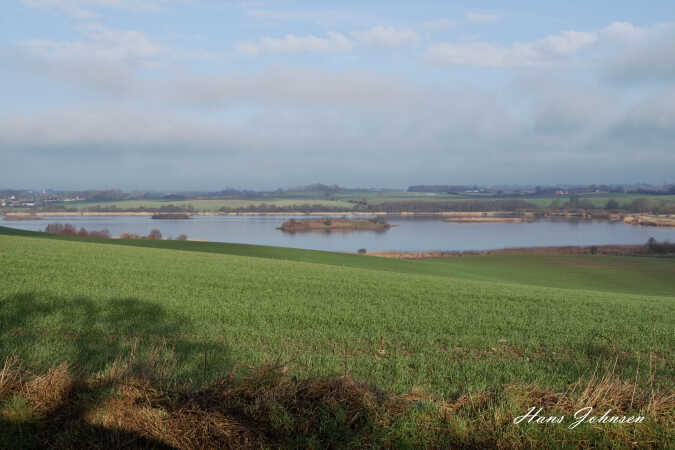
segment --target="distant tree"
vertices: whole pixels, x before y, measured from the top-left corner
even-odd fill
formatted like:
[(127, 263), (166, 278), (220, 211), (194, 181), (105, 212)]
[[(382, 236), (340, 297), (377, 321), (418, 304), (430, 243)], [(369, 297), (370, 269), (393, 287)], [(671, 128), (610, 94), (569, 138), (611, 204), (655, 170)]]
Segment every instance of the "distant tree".
[(608, 210), (616, 210), (620, 208), (620, 204), (614, 199), (609, 199), (611, 200), (608, 200), (605, 206), (605, 209)]
[(184, 234), (180, 234), (176, 239), (176, 240), (185, 241), (188, 239), (188, 236)]
[(78, 236), (83, 237), (88, 237), (89, 235), (88, 231), (83, 227), (81, 227), (78, 233)]
[(160, 240), (162, 239), (162, 235), (159, 229), (154, 229), (148, 234), (147, 239), (154, 240)]
[(104, 239), (110, 239), (111, 237), (109, 230), (105, 229), (98, 231), (93, 231), (89, 232), (89, 236), (92, 237)]
[(594, 209), (595, 207), (594, 203), (590, 200), (586, 199), (582, 199), (577, 202), (577, 208), (584, 209)]
[(360, 248), (358, 251), (358, 254), (366, 254), (367, 252), (368, 251), (364, 248)]
[(646, 247), (650, 253), (661, 254), (675, 254), (675, 243), (670, 243), (669, 241), (659, 242), (654, 237), (650, 237), (647, 242)]
[(640, 198), (633, 200), (629, 206), (629, 209), (634, 212), (645, 213), (643, 212), (648, 212), (650, 209), (650, 203), (649, 199), (645, 198)]
[(63, 229), (63, 225), (59, 223), (49, 223), (45, 229), (46, 234), (47, 233), (54, 234), (59, 234)]
[(63, 231), (62, 229), (61, 234), (74, 236), (78, 234), (77, 233), (75, 227), (71, 224), (65, 224), (63, 227)]

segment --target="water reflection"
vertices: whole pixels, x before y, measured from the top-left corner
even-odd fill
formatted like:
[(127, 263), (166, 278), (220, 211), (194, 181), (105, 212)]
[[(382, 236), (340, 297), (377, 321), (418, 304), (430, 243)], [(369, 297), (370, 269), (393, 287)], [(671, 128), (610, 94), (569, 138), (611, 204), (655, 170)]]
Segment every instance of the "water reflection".
[(118, 216), (96, 217), (51, 217), (44, 220), (15, 222), (3, 221), (1, 225), (37, 231), (42, 230), (51, 222), (71, 223), (78, 228), (83, 227), (92, 230), (108, 229), (114, 237), (124, 232), (146, 235), (153, 229), (159, 229), (164, 237), (175, 237), (185, 233), (190, 239), (280, 246), (324, 250), (354, 252), (362, 248), (372, 251), (394, 250), (409, 251), (454, 250), (481, 250), (511, 247), (625, 244), (643, 244), (650, 236), (660, 240), (675, 241), (675, 228), (659, 228), (628, 225), (621, 222), (592, 221), (580, 219), (568, 220), (563, 219), (543, 220), (527, 223), (462, 223), (446, 222), (439, 216), (388, 216), (387, 221), (394, 226), (386, 230), (338, 230), (288, 233), (277, 229), (286, 220), (293, 216), (271, 215), (243, 216), (195, 216), (190, 220), (154, 220), (149, 217), (128, 217)]

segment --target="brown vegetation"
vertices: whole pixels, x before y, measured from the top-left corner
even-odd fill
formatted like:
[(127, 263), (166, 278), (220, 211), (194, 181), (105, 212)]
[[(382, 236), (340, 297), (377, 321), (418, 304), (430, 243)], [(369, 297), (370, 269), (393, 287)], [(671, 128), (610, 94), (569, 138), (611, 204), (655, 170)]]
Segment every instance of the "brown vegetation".
[(399, 259), (427, 259), (476, 255), (514, 255), (525, 254), (548, 255), (581, 255), (632, 256), (660, 254), (675, 254), (675, 245), (667, 242), (660, 243), (652, 239), (645, 245), (616, 245), (539, 247), (512, 248), (478, 251), (411, 251), (407, 252), (393, 251), (370, 252), (368, 255)]
[(188, 214), (184, 213), (179, 213), (173, 212), (175, 213), (162, 213), (154, 214), (152, 215), (152, 219), (165, 219), (176, 220), (189, 219), (192, 217)]
[[(125, 232), (119, 235), (119, 239), (139, 239), (158, 240), (162, 240), (162, 235), (159, 229), (154, 229), (146, 236), (144, 236), (133, 233)], [(187, 236), (182, 235), (180, 236), (185, 236), (185, 239), (179, 239), (182, 240), (187, 240)]]
[[(129, 357), (117, 360), (104, 372), (90, 377), (78, 376), (66, 362), (39, 374), (27, 370), (18, 358), (6, 358), (0, 368), (0, 446), (62, 448), (275, 448), (280, 447), (311, 448), (416, 447), (439, 448), (542, 448), (555, 442), (557, 446), (585, 447), (598, 435), (591, 425), (570, 431), (566, 425), (514, 425), (512, 420), (534, 406), (545, 408), (546, 414), (571, 416), (581, 408), (592, 406), (600, 415), (609, 409), (613, 415), (642, 416), (647, 420), (637, 426), (604, 426), (605, 442), (623, 446), (664, 446), (667, 441), (667, 430), (674, 426), (675, 394), (671, 388), (638, 385), (615, 377), (616, 362), (602, 375), (595, 373), (583, 377), (563, 391), (521, 384), (511, 384), (495, 390), (465, 393), (454, 400), (441, 400), (418, 389), (399, 395), (392, 395), (344, 376), (297, 379), (281, 364), (265, 364), (238, 381), (229, 375), (199, 389), (177, 385), (162, 362), (152, 357), (160, 352), (151, 350), (143, 361), (137, 359), (133, 351)], [(397, 428), (404, 422), (404, 432)]]
[(87, 237), (107, 239), (111, 238), (110, 232), (106, 229), (98, 231), (88, 231), (82, 226), (79, 231), (71, 224), (52, 223), (47, 225), (45, 229), (46, 233), (62, 235), (72, 236)]
[[(50, 223), (45, 229), (46, 233), (61, 235), (72, 236), (109, 239), (111, 238), (110, 232), (107, 229), (99, 231), (88, 231), (86, 228), (82, 227), (78, 230), (72, 224)], [(162, 236), (160, 229), (153, 229), (147, 236), (143, 236), (127, 232), (122, 233), (119, 238), (122, 239), (138, 239), (161, 240)], [(187, 240), (187, 235), (183, 234), (177, 237), (177, 240)]]
[(489, 217), (471, 216), (467, 217), (457, 216), (451, 216), (444, 219), (445, 222), (466, 223), (489, 223), (512, 222), (522, 222), (528, 220), (523, 217), (503, 217), (493, 216)]
[(42, 217), (38, 215), (34, 214), (5, 214), (2, 218), (6, 221), (19, 221), (38, 220), (42, 220)]
[(636, 215), (632, 216), (628, 216), (624, 218), (624, 223), (635, 225), (649, 226), (662, 227), (675, 227), (675, 216), (671, 215)]

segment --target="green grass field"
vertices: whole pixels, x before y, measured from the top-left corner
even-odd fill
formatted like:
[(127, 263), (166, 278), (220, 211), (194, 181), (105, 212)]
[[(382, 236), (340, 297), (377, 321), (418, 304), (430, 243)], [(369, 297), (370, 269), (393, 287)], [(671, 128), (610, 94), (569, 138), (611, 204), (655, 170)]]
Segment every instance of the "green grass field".
[[(379, 205), (392, 202), (442, 202), (485, 201), (500, 199), (482, 194), (458, 194), (436, 193), (400, 192), (393, 191), (379, 192), (364, 191), (360, 192), (336, 193), (331, 195), (331, 199), (327, 199), (323, 193), (287, 192), (281, 197), (262, 200), (240, 199), (201, 200), (197, 199), (177, 201), (145, 200), (132, 200), (95, 202), (54, 203), (53, 206), (62, 206), (79, 210), (97, 208), (116, 208), (124, 210), (135, 210), (140, 208), (155, 209), (165, 206), (171, 205), (179, 207), (191, 207), (198, 211), (216, 211), (222, 208), (235, 209), (244, 209), (250, 206), (260, 207), (262, 204), (285, 208), (296, 206), (300, 208), (318, 205), (325, 207), (347, 211), (354, 209), (354, 205), (351, 201), (361, 201), (365, 198), (370, 205)], [(608, 200), (613, 199), (617, 201), (623, 207), (638, 198), (649, 198), (652, 205), (657, 205), (661, 202), (675, 203), (675, 195), (664, 195), (652, 196), (644, 194), (584, 194), (580, 198), (592, 202), (595, 207), (604, 208)], [(543, 208), (550, 207), (555, 200), (564, 203), (570, 199), (566, 196), (552, 196), (548, 197), (517, 197)]]
[[(0, 228), (0, 356), (17, 355), (29, 367), (39, 372), (66, 360), (86, 374), (104, 371), (117, 357), (137, 348), (139, 353), (161, 343), (168, 344), (176, 378), (182, 382), (206, 382), (228, 373), (243, 376), (250, 367), (277, 360), (297, 377), (323, 377), (345, 374), (393, 394), (422, 390), (438, 402), (455, 402), (463, 396), (494, 391), (514, 384), (558, 392), (614, 365), (613, 377), (661, 392), (672, 390), (675, 373), (675, 260), (666, 258), (583, 256), (481, 256), (419, 261), (404, 261), (365, 256), (246, 245), (167, 241), (96, 241), (51, 236)], [(653, 432), (662, 440), (669, 425)]]
[(170, 205), (181, 207), (187, 207), (192, 206), (195, 210), (202, 211), (216, 211), (222, 208), (236, 209), (251, 206), (271, 205), (279, 207), (320, 205), (335, 208), (343, 208), (347, 210), (353, 209), (353, 204), (346, 201), (338, 200), (314, 199), (299, 199), (273, 198), (264, 200), (229, 199), (215, 200), (198, 200), (200, 199), (177, 201), (143, 200), (131, 200), (100, 202), (77, 202), (63, 205), (69, 208), (75, 208), (79, 210), (89, 209), (97, 207), (104, 208), (110, 208), (114, 207), (122, 210), (143, 208), (150, 209), (155, 209)]
[[(580, 199), (589, 201), (597, 208), (604, 208), (610, 199), (615, 200), (622, 207), (628, 205), (633, 201), (640, 198), (645, 198), (649, 199), (650, 203), (655, 205), (661, 202), (671, 203), (675, 202), (675, 195), (657, 195), (659, 196), (640, 194), (588, 194), (580, 196)], [(526, 200), (540, 207), (548, 207), (557, 199), (563, 203), (569, 201), (569, 196), (562, 196), (558, 197), (542, 197), (526, 198)]]

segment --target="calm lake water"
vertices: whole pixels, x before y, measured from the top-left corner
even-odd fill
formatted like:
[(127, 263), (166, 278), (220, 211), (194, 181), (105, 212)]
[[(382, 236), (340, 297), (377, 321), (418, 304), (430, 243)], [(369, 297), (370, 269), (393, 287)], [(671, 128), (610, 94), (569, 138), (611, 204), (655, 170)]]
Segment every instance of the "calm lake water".
[(159, 229), (165, 238), (185, 234), (191, 239), (202, 239), (211, 241), (256, 244), (332, 251), (355, 252), (362, 247), (370, 251), (398, 250), (403, 251), (448, 250), (483, 250), (516, 247), (623, 244), (643, 244), (650, 236), (660, 240), (675, 241), (675, 228), (645, 227), (598, 221), (541, 220), (533, 223), (455, 223), (445, 222), (439, 217), (389, 216), (387, 220), (394, 226), (388, 230), (380, 232), (368, 231), (342, 232), (310, 232), (290, 234), (277, 229), (287, 218), (302, 216), (196, 216), (188, 220), (154, 220), (149, 217), (52, 217), (34, 221), (1, 221), (1, 225), (41, 232), (51, 222), (69, 223), (92, 230), (108, 229), (113, 236), (128, 232), (145, 235), (155, 228)]

